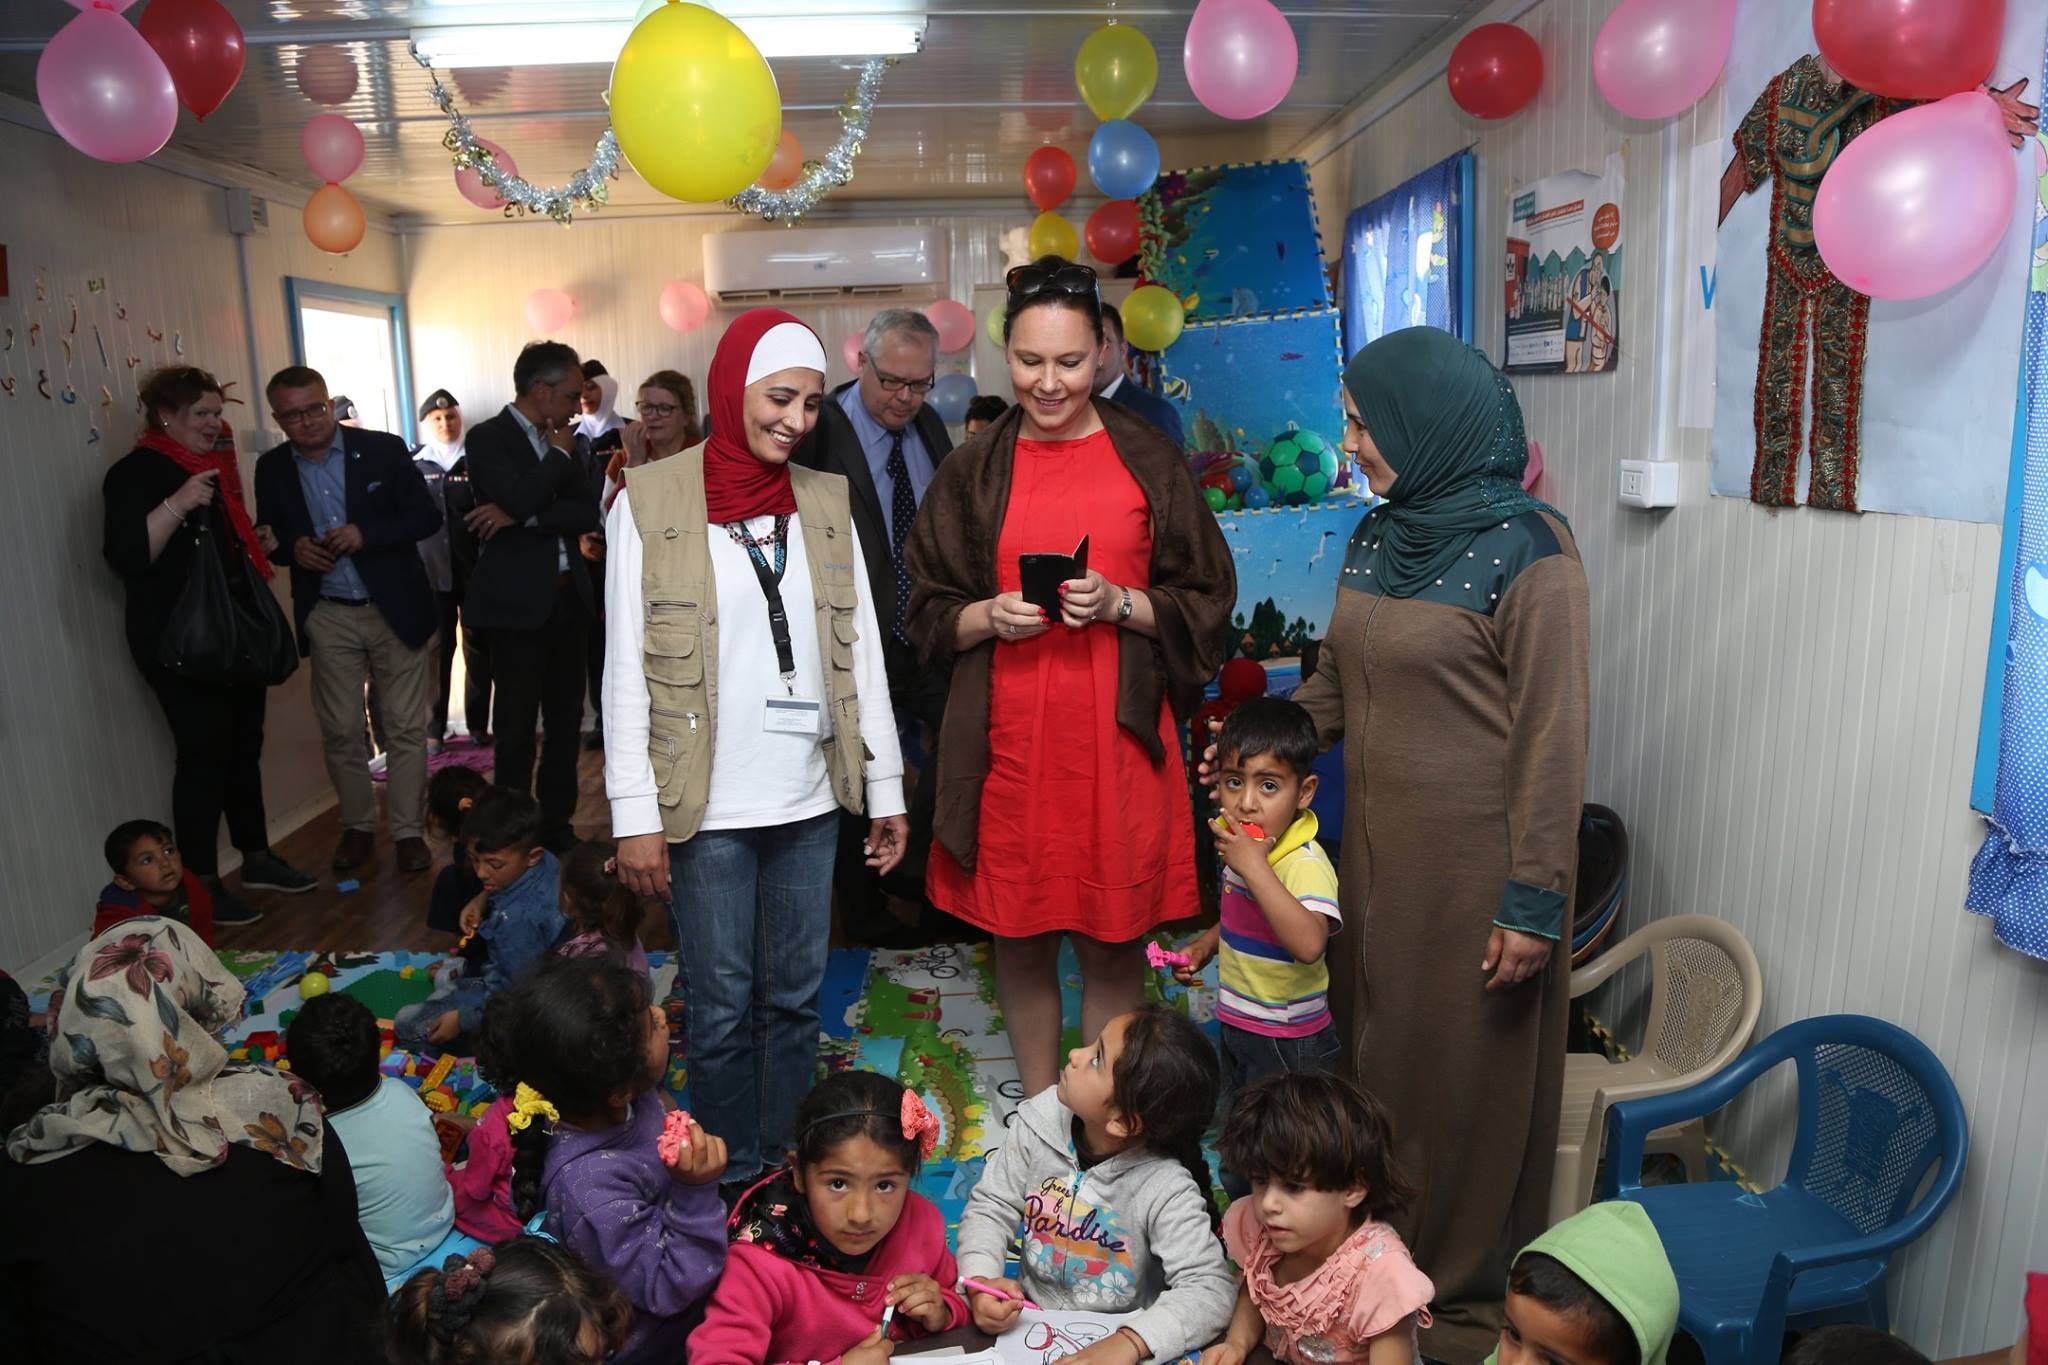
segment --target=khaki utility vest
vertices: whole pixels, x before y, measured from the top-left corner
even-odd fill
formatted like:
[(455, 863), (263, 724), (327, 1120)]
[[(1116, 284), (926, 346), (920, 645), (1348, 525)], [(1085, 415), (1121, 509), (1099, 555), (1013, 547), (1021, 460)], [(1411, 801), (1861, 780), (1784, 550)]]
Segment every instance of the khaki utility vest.
[[(626, 470), (629, 503), (642, 543), (643, 670), (650, 696), (649, 754), (658, 788), (664, 833), (669, 842), (685, 842), (697, 832), (706, 813), (712, 768), (717, 698), (717, 594), (707, 536), (726, 532), (708, 525), (702, 444), (666, 459)], [(853, 660), (858, 596), (847, 483), (842, 477), (792, 465), (791, 474), (811, 582), (830, 735), (821, 741), (830, 783), (838, 804), (857, 815), (864, 809), (866, 748), (862, 740)], [(765, 600), (747, 609), (766, 611)]]

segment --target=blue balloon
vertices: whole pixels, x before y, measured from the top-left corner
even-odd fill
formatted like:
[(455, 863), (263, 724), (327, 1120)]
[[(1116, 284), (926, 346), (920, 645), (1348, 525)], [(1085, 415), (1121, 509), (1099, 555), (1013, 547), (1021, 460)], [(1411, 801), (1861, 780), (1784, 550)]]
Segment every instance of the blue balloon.
[(1102, 123), (1091, 140), (1088, 153), (1089, 173), (1098, 189), (1111, 199), (1134, 199), (1150, 189), (1159, 176), (1161, 163), (1159, 150), (1152, 136), (1141, 127), (1127, 120), (1114, 120)]
[(964, 373), (955, 372), (942, 375), (931, 389), (927, 402), (947, 424), (958, 424), (964, 421), (968, 404), (977, 394), (977, 387), (972, 377)]
[(1247, 492), (1253, 483), (1250, 467), (1241, 462), (1232, 467), (1230, 471), (1230, 478), (1233, 486), (1237, 492), (1242, 493)]
[(1246, 508), (1255, 510), (1264, 509), (1270, 506), (1272, 500), (1270, 492), (1262, 485), (1253, 485), (1244, 493), (1244, 504)]

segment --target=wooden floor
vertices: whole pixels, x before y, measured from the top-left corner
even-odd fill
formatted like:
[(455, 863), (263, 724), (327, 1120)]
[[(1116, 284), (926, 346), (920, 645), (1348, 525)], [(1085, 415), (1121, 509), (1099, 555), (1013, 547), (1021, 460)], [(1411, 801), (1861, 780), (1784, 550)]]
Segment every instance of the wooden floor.
[[(388, 829), (379, 826), (374, 864), (340, 875), (329, 866), (341, 834), (338, 809), (328, 811), (275, 845), (275, 851), (293, 865), (322, 879), (318, 890), (295, 896), (237, 889), (231, 876), (230, 888), (265, 915), (257, 924), (218, 929), (216, 943), (222, 948), (381, 951), (397, 950), (444, 951), (452, 947), (455, 936), (427, 928), (426, 905), (435, 876), (448, 862), (448, 848), (437, 848), (434, 868), (409, 875), (398, 869)], [(579, 772), (579, 800), (573, 823), (579, 837), (609, 838), (609, 809), (604, 795), (602, 754), (588, 751), (582, 755)], [(651, 911), (643, 922), (642, 940), (651, 949), (672, 949), (674, 941), (665, 916)], [(346, 895), (334, 889), (336, 882), (353, 878), (361, 885)]]

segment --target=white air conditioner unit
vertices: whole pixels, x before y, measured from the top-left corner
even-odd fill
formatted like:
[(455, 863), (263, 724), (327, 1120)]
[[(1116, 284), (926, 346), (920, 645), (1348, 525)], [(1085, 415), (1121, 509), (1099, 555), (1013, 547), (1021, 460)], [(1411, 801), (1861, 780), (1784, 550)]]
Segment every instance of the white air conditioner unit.
[(738, 231), (710, 234), (703, 241), (706, 290), (720, 303), (730, 305), (846, 298), (936, 298), (945, 284), (945, 258), (942, 232), (938, 228), (914, 226), (848, 226), (840, 227)]

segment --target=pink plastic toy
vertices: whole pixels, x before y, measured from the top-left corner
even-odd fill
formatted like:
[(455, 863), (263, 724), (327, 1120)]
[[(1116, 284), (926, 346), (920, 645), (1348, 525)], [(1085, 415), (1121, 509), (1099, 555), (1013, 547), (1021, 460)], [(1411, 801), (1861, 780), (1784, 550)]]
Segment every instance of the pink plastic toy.
[(690, 1131), (691, 1117), (687, 1111), (678, 1109), (669, 1111), (665, 1119), (663, 1132), (658, 1140), (658, 1154), (665, 1165), (673, 1166), (690, 1144)]
[(1156, 969), (1167, 969), (1191, 966), (1191, 961), (1185, 954), (1161, 948), (1156, 942), (1148, 942), (1146, 946), (1146, 955), (1149, 965)]

